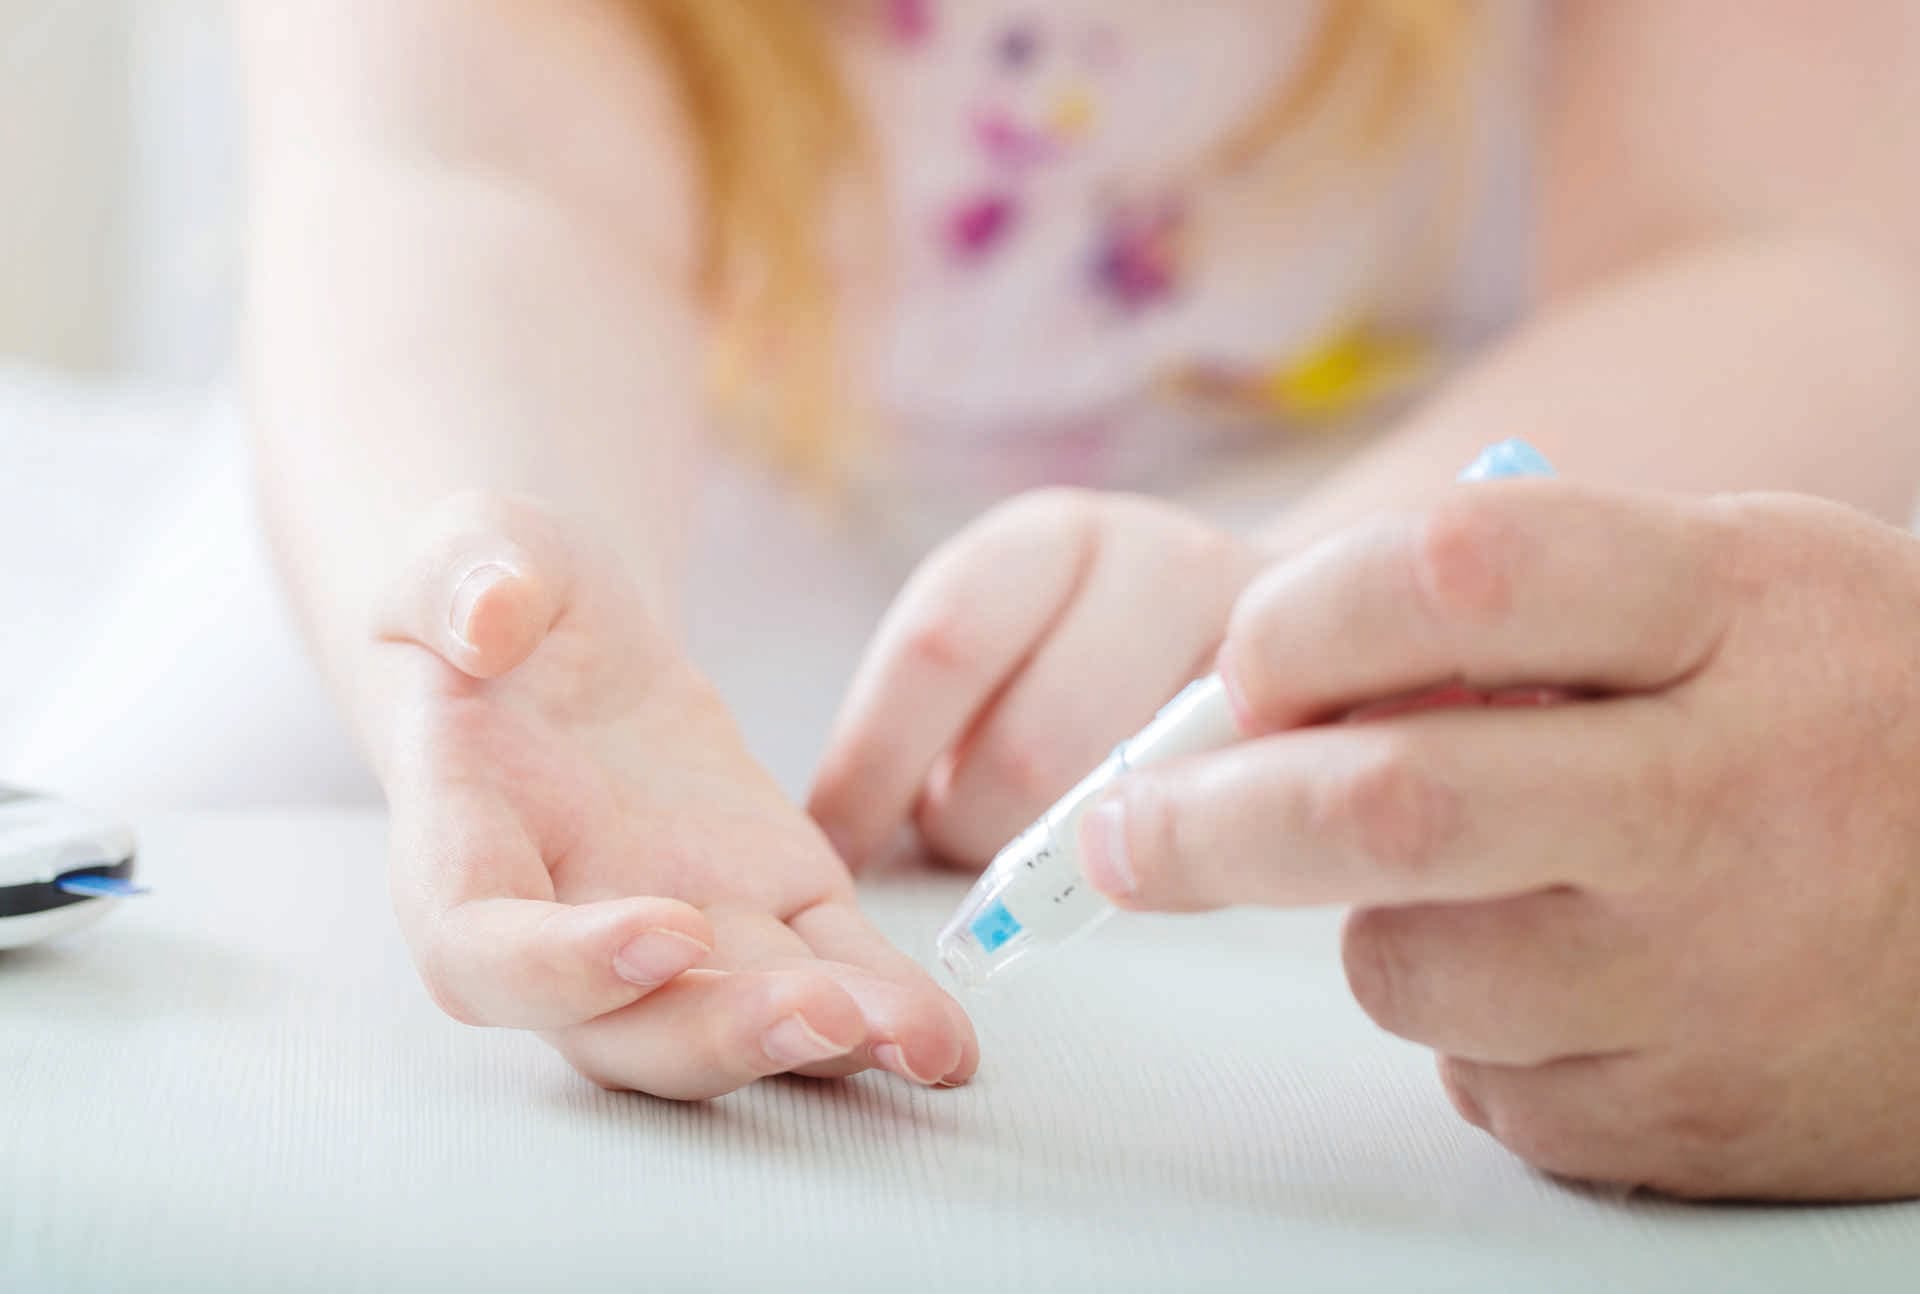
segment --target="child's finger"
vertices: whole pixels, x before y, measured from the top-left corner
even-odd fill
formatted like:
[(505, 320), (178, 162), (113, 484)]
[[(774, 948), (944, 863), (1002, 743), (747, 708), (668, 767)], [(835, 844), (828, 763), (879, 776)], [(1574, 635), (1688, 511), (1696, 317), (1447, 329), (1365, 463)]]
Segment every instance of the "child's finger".
[(821, 765), (808, 808), (850, 865), (863, 864), (907, 816), (938, 756), (961, 739), (981, 710), (1045, 636), (1060, 613), (1074, 598), (1095, 538), (1092, 512), (1075, 506), (1073, 495), (1048, 495), (1026, 498), (1001, 509), (930, 558), (913, 577), (884, 620), (853, 682)]
[(426, 647), (474, 678), (492, 678), (513, 669), (539, 645), (565, 605), (573, 573), (568, 552), (534, 511), (499, 499), (459, 496), (437, 507), (415, 540), (412, 557), (383, 600), (378, 631), (386, 639), (411, 641)]
[[(958, 1084), (969, 1079), (978, 1067), (979, 1049), (973, 1026), (961, 1007), (916, 962), (893, 946), (852, 903), (831, 902), (815, 905), (790, 919), (790, 925), (818, 957), (849, 967), (848, 973), (835, 976), (860, 1005), (867, 1020), (874, 1063), (914, 1082)], [(881, 1052), (890, 1043), (897, 1052)]]
[(936, 772), (915, 817), (925, 838), (946, 858), (985, 861), (1106, 757), (1115, 745), (1145, 724), (1162, 704), (1209, 666), (1236, 592), (1252, 572), (1253, 559), (1214, 531), (1111, 528), (1078, 596), (1030, 659)]
[(1713, 776), (1705, 761), (1682, 752), (1683, 728), (1672, 707), (1657, 698), (1629, 698), (1529, 710), (1509, 708), (1432, 711), (1391, 721), (1290, 732), (1128, 775), (1082, 820), (1081, 843), (1088, 879), (1121, 905), (1143, 908), (1200, 909), (1244, 903), (1296, 906), (1339, 903), (1373, 906), (1482, 900), (1566, 885), (1608, 893), (1635, 890), (1680, 861), (1706, 797), (1692, 793), (1691, 780)]
[(767, 1076), (818, 1067), (866, 1046), (867, 1032), (859, 1007), (845, 991), (823, 974), (796, 971), (732, 972), (696, 970), (679, 978), (644, 1001), (550, 1035), (553, 1042), (581, 1072), (601, 1086), (641, 1091), (671, 1099), (696, 1100), (719, 1096)]
[[(716, 942), (709, 920), (700, 910), (677, 900), (641, 896), (573, 906), (556, 902), (548, 865), (508, 808), (494, 795), (438, 787), (430, 796), (397, 787), (390, 842), (391, 885), (396, 912), (427, 988), (448, 1013), (468, 1023), (533, 1028), (559, 1028), (630, 1004), (682, 971), (704, 963)], [(424, 802), (427, 813), (409, 811)]]
[(1670, 684), (1700, 667), (1720, 640), (1728, 608), (1713, 573), (1715, 537), (1709, 523), (1670, 500), (1543, 482), (1464, 487), (1422, 520), (1391, 519), (1355, 529), (1275, 568), (1252, 585), (1235, 610), (1219, 664), (1250, 725), (1270, 732), (1455, 681), (1486, 690), (1536, 684), (1640, 691)]
[(415, 958), (430, 993), (449, 1014), (468, 1024), (543, 1029), (562, 1027), (630, 1005), (709, 957), (713, 936), (702, 913), (685, 903), (661, 898), (640, 897), (573, 906), (547, 901), (507, 898), (476, 899), (441, 911), (413, 929)]

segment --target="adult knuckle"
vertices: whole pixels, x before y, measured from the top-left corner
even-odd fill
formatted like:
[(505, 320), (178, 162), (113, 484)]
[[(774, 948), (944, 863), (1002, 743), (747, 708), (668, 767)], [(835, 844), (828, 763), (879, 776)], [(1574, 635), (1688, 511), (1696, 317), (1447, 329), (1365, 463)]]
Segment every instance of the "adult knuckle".
[(1677, 1068), (1663, 1076), (1647, 1099), (1658, 1136), (1681, 1159), (1703, 1168), (1713, 1168), (1761, 1132), (1778, 1106), (1763, 1077), (1750, 1071), (1738, 1075), (1718, 1065), (1702, 1063)]
[(1547, 1103), (1530, 1099), (1522, 1082), (1513, 1090), (1502, 1091), (1487, 1103), (1488, 1131), (1506, 1148), (1539, 1171), (1582, 1180), (1593, 1176), (1598, 1167), (1590, 1133), (1565, 1111)]
[(1391, 911), (1382, 909), (1357, 909), (1349, 916), (1343, 929), (1341, 949), (1343, 968), (1352, 996), (1369, 1018), (1386, 1031), (1405, 1037), (1413, 1022), (1409, 1003), (1414, 977), (1404, 937)]
[(1415, 879), (1427, 874), (1457, 826), (1457, 809), (1452, 795), (1423, 768), (1416, 752), (1404, 741), (1388, 742), (1324, 785), (1312, 809), (1314, 835), (1345, 843), (1367, 865), (1391, 877)]
[(1458, 1114), (1471, 1125), (1484, 1130), (1489, 1127), (1489, 1118), (1480, 1095), (1480, 1083), (1471, 1063), (1451, 1055), (1441, 1055), (1438, 1059), (1438, 1073), (1445, 1093)]
[(1524, 542), (1524, 537), (1501, 505), (1480, 492), (1466, 492), (1436, 505), (1418, 522), (1412, 549), (1414, 589), (1425, 609), (1435, 620), (1481, 622), (1497, 617), (1506, 608), (1510, 592), (1508, 572), (1516, 544)]

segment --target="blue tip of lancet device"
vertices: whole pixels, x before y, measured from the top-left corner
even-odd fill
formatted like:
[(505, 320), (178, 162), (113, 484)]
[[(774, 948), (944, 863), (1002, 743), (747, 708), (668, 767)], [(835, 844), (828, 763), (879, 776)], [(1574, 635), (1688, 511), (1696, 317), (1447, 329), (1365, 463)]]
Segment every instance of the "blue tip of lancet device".
[(970, 923), (970, 929), (983, 950), (989, 953), (997, 951), (1022, 930), (1022, 925), (1000, 901), (994, 901)]
[(1552, 465), (1542, 453), (1523, 440), (1515, 438), (1502, 441), (1486, 448), (1461, 476), (1462, 481), (1479, 481), (1523, 477), (1551, 477), (1556, 474)]
[(71, 896), (87, 898), (132, 897), (150, 892), (144, 887), (124, 878), (96, 875), (78, 875), (63, 878), (56, 883), (59, 890)]

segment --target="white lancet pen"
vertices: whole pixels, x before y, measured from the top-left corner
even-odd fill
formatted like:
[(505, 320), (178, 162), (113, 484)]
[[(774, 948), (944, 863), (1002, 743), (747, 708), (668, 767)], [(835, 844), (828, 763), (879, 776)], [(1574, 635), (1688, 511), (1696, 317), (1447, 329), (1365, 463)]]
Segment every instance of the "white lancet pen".
[[(1192, 683), (1167, 704), (1145, 728), (1118, 746), (1109, 757), (996, 855), (937, 938), (937, 952), (942, 962), (962, 985), (977, 990), (1010, 967), (1096, 926), (1115, 910), (1085, 879), (1080, 865), (1078, 835), (1081, 818), (1108, 785), (1135, 768), (1223, 748), (1241, 738), (1225, 688), (1217, 673)], [(1521, 440), (1506, 440), (1487, 449), (1458, 478), (1464, 482), (1554, 475), (1545, 457)]]

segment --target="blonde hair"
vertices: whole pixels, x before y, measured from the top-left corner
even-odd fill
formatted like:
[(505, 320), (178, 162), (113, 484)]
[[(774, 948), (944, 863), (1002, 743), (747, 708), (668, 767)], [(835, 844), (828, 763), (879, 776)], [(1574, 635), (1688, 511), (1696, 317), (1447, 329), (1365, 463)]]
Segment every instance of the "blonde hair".
[[(742, 410), (744, 430), (781, 466), (818, 482), (834, 478), (857, 436), (839, 387), (840, 353), (825, 227), (830, 197), (867, 161), (865, 124), (842, 75), (831, 28), (835, 21), (878, 16), (879, 0), (632, 0), (651, 28), (660, 55), (674, 80), (693, 140), (707, 222), (700, 280), (722, 322), (718, 369), (730, 370), (736, 398), (744, 388), (768, 393)], [(1477, 0), (1329, 0), (1302, 66), (1217, 144), (1206, 161), (1223, 173), (1250, 167), (1282, 138), (1311, 124), (1329, 131), (1350, 161), (1377, 155), (1393, 144), (1423, 102), (1449, 113), (1460, 104)]]

